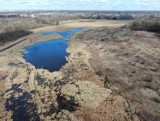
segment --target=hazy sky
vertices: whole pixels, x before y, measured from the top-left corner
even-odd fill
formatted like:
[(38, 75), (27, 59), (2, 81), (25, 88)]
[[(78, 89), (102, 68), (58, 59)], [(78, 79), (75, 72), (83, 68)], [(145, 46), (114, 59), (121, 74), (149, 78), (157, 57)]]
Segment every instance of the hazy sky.
[(160, 10), (160, 0), (0, 0), (0, 10)]

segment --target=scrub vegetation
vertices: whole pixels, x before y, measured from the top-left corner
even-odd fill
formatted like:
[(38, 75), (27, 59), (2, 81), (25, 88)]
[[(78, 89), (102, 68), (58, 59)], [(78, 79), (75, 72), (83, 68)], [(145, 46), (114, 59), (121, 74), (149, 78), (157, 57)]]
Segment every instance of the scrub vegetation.
[(11, 32), (6, 32), (0, 33), (0, 46), (2, 43), (2, 45), (10, 41), (13, 41), (21, 37), (31, 34), (33, 32), (27, 31), (9, 31)]
[(50, 25), (58, 25), (59, 20), (60, 21), (67, 20), (71, 20), (75, 19), (74, 20), (79, 18), (79, 16), (62, 16), (58, 15), (60, 16), (56, 15), (58, 16), (46, 17), (42, 17), (26, 18), (1, 18), (0, 21), (0, 30), (1, 32), (12, 31), (24, 30), (28, 30), (36, 28), (45, 26)]
[[(0, 45), (4, 45), (0, 51), (0, 120), (12, 120), (19, 121), (23, 120), (28, 121), (28, 120), (61, 121), (160, 121), (160, 46), (160, 33), (160, 19), (135, 19), (129, 24), (130, 21), (108, 20), (78, 19), (79, 16), (68, 17), (64, 15), (65, 16), (49, 17), (17, 18), (10, 18), (0, 19)], [(26, 59), (22, 56), (23, 48), (41, 42), (52, 40), (62, 39), (64, 35), (47, 35), (43, 36), (39, 33), (44, 32), (58, 31), (56, 32), (67, 32), (71, 28), (83, 28), (81, 27), (91, 28), (90, 29), (76, 33), (69, 39), (67, 39), (68, 45), (67, 52), (70, 55), (66, 57), (67, 62), (59, 71), (55, 71), (52, 73), (43, 68), (37, 69)], [(48, 52), (41, 53), (37, 47), (35, 51), (39, 51), (43, 58), (37, 59), (36, 62), (42, 61), (44, 59), (53, 62), (50, 58), (45, 58), (44, 54), (48, 54)], [(15, 40), (30, 33), (30, 35), (14, 42), (6, 43), (6, 42)], [(50, 51), (50, 48), (44, 44), (44, 47)], [(30, 31), (34, 31), (32, 35)], [(69, 21), (62, 21), (64, 20), (71, 20)]]
[(59, 21), (66, 20), (76, 19), (79, 17), (75, 16), (71, 17), (65, 16), (57, 16), (55, 17), (43, 17), (27, 18), (4, 18), (0, 19), (0, 45), (10, 41), (13, 41), (21, 37), (31, 34), (30, 30), (37, 28), (46, 26), (59, 25)]
[(130, 24), (130, 28), (134, 30), (151, 31), (149, 32), (160, 32), (160, 19), (156, 19), (154, 20), (135, 20)]

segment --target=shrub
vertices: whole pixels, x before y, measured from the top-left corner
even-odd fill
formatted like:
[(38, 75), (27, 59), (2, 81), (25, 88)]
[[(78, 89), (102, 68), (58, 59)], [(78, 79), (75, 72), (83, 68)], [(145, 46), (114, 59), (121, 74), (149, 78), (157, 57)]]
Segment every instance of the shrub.
[(0, 33), (0, 44), (3, 44), (10, 41), (13, 41), (21, 37), (31, 34), (33, 32), (27, 31), (13, 31), (11, 32), (6, 32)]
[(5, 32), (21, 31), (24, 31), (32, 29), (39, 27), (41, 27), (44, 25), (37, 23), (36, 22), (34, 19), (30, 18), (7, 18), (5, 19), (0, 19), (0, 31)]
[(148, 31), (153, 32), (160, 32), (160, 20), (156, 19), (158, 20), (135, 20), (131, 23), (129, 27), (131, 28), (129, 29), (136, 30)]

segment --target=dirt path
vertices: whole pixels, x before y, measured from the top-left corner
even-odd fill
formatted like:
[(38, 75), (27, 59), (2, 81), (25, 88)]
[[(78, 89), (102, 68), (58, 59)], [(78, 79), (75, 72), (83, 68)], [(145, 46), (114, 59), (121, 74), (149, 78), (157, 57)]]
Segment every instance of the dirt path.
[(26, 37), (21, 39), (20, 39), (16, 41), (11, 44), (8, 44), (4, 47), (1, 46), (0, 51), (1, 52), (2, 52), (20, 43), (26, 40), (27, 38)]

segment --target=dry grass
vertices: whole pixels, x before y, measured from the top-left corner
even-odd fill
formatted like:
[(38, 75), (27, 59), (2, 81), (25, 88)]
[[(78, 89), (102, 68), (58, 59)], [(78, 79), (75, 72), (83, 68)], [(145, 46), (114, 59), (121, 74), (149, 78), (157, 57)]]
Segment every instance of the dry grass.
[(92, 54), (92, 59), (91, 57), (90, 63), (94, 68), (98, 75), (106, 77), (104, 80), (104, 84), (109, 83), (109, 87), (113, 88), (122, 94), (128, 101), (133, 109), (136, 109), (136, 111), (143, 120), (152, 120), (150, 121), (160, 120), (159, 110), (160, 108), (159, 102), (160, 98), (159, 88), (160, 84), (158, 80), (160, 79), (160, 42), (158, 37), (153, 33), (148, 32), (132, 31), (127, 28), (107, 28), (103, 27), (98, 29), (90, 30), (77, 36), (77, 40), (79, 40), (87, 44), (89, 49)]
[(79, 20), (75, 21), (71, 21), (63, 22), (62, 25), (68, 27), (101, 27), (105, 26), (112, 27), (116, 27), (123, 26), (129, 23), (129, 21), (122, 21), (108, 20)]

